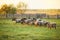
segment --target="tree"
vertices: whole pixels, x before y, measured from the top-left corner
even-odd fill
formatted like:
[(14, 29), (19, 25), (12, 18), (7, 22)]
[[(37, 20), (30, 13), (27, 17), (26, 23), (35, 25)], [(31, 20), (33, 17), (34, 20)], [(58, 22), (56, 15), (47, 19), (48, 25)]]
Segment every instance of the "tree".
[(1, 7), (0, 12), (6, 15), (6, 19), (7, 18), (7, 14), (13, 14), (13, 18), (14, 16), (14, 15), (19, 9), (19, 13), (23, 14), (26, 10), (27, 6), (25, 3), (21, 2), (19, 2), (17, 6), (18, 7), (14, 7), (14, 5), (12, 4), (6, 5), (8, 4), (3, 4)]
[(7, 14), (15, 14), (16, 12), (16, 8), (14, 6), (5, 4), (3, 6), (2, 4), (1, 11), (2, 9), (2, 13), (3, 11), (6, 16), (7, 19)]
[(22, 14), (26, 11), (27, 7), (27, 4), (23, 3), (24, 2), (19, 2), (17, 6), (17, 10), (19, 14), (20, 13)]

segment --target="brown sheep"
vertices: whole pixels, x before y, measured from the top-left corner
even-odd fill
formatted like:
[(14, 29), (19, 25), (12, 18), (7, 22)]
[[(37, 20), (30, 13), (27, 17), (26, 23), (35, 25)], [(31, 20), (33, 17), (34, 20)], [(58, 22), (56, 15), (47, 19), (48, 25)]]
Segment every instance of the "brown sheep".
[(51, 28), (55, 28), (56, 30), (56, 23), (55, 22), (51, 23), (49, 22), (47, 25), (47, 27), (51, 29)]

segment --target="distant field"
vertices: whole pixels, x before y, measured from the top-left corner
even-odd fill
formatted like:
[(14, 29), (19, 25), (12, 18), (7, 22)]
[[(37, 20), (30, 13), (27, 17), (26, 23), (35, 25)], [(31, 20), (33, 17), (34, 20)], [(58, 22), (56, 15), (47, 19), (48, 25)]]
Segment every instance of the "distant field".
[(0, 19), (0, 40), (59, 40), (60, 38), (60, 19), (42, 19), (45, 20), (52, 22), (56, 22), (57, 24), (57, 29), (52, 28), (51, 30), (46, 27), (40, 26), (42, 27), (39, 26), (37, 27), (33, 25), (29, 25), (25, 24), (25, 25), (18, 23), (12, 22), (12, 20), (10, 19)]

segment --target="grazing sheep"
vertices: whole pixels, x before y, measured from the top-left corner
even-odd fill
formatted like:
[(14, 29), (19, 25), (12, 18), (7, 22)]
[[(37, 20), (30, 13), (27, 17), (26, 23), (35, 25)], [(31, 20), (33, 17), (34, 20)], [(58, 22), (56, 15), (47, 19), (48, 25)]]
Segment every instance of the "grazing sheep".
[(21, 19), (16, 19), (16, 23), (20, 23), (21, 21)]
[(51, 23), (49, 22), (47, 25), (47, 27), (51, 29), (51, 28), (55, 28), (56, 30), (56, 23), (55, 22)]
[(32, 19), (29, 19), (25, 20), (25, 23), (28, 24), (32, 24), (33, 20), (32, 22)]
[(37, 26), (40, 25), (42, 25), (42, 21), (40, 19), (36, 19), (37, 20), (33, 23)]
[(46, 26), (47, 26), (48, 22), (49, 21), (43, 21), (43, 25)]
[(33, 18), (32, 21), (36, 21), (36, 18)]
[(23, 24), (25, 23), (26, 18), (22, 18), (20, 23)]
[(19, 23), (23, 24), (25, 22), (23, 21), (27, 19), (25, 18), (21, 18), (23, 19), (15, 19), (16, 23)]
[(26, 24), (28, 24), (38, 26), (46, 26), (51, 29), (51, 28), (55, 28), (56, 30), (56, 23), (55, 22), (51, 22), (51, 23), (47, 21), (39, 19), (34, 18), (32, 19), (28, 18), (30, 19), (25, 18), (19, 19), (14, 18), (11, 20), (17, 23)]
[(40, 20), (42, 19), (37, 19), (34, 23), (35, 25), (42, 26), (47, 26), (48, 22), (49, 21)]
[(56, 22), (52, 23), (52, 27), (56, 29), (56, 23), (54, 23)]

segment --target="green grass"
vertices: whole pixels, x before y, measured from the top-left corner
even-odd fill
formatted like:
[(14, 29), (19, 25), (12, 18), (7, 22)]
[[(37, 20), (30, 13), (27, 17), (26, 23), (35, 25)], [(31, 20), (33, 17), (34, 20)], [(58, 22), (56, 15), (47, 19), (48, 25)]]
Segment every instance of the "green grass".
[(37, 27), (33, 25), (29, 25), (25, 24), (24, 25), (19, 23), (12, 22), (12, 20), (10, 19), (0, 19), (0, 40), (59, 40), (60, 38), (60, 19), (42, 19), (45, 20), (52, 22), (56, 22), (57, 24), (57, 29), (52, 28), (51, 31), (49, 28), (41, 26), (42, 27), (39, 26)]

